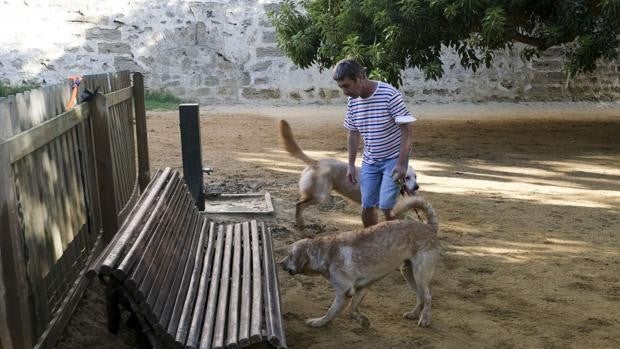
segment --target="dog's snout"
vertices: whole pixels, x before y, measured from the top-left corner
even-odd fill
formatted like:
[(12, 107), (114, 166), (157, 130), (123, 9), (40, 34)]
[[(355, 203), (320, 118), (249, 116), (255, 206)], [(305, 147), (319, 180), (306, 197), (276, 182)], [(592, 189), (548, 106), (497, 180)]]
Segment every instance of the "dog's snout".
[(287, 270), (286, 265), (286, 258), (281, 260), (278, 263), (282, 269)]

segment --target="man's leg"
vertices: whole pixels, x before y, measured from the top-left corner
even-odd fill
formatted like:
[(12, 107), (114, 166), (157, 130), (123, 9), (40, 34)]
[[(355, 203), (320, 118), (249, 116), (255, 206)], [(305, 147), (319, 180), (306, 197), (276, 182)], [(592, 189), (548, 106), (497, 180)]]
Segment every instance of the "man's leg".
[(391, 215), (391, 209), (382, 209), (384, 216), (386, 221), (394, 220), (398, 218), (396, 217)]
[(383, 212), (386, 221), (397, 219), (391, 213), (393, 207), (395, 206), (400, 189), (399, 185), (392, 178), (392, 172), (398, 158), (387, 160), (382, 162), (382, 179), (380, 187), (380, 195), (379, 206)]
[(381, 167), (374, 165), (362, 164), (359, 177), (362, 203), (361, 219), (364, 227), (368, 227), (378, 223), (378, 219), (375, 207), (379, 204), (379, 198), (381, 183), (382, 171)]
[(376, 211), (374, 207), (369, 207), (371, 208), (362, 208), (361, 218), (362, 220), (363, 225), (365, 228), (374, 225), (378, 223), (378, 217), (376, 213)]

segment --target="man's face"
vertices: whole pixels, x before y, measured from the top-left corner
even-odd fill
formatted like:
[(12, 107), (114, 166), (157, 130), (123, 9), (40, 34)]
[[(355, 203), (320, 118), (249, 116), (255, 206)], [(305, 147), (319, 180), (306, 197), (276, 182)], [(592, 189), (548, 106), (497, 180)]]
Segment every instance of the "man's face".
[(357, 98), (361, 96), (363, 89), (362, 79), (352, 79), (345, 77), (344, 79), (337, 81), (337, 84), (341, 89), (345, 95), (353, 98)]

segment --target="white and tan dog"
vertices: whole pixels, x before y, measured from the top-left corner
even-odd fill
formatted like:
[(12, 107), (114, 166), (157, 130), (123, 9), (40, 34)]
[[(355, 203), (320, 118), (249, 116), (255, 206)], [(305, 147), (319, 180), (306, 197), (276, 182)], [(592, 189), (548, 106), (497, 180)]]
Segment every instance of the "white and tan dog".
[(394, 212), (395, 216), (400, 216), (405, 212), (412, 209), (420, 209), (426, 214), (428, 224), (415, 220), (399, 220), (383, 222), (368, 228), (309, 239), (302, 239), (289, 246), (288, 255), (279, 262), (280, 266), (291, 274), (322, 275), (330, 282), (335, 292), (335, 299), (326, 314), (319, 318), (308, 319), (306, 323), (315, 328), (326, 324), (339, 314), (350, 300), (349, 315), (365, 327), (369, 326), (368, 318), (358, 311), (358, 307), (367, 291), (368, 287), (400, 266), (402, 274), (416, 293), (416, 305), (413, 310), (404, 314), (405, 319), (418, 319), (418, 326), (429, 327), (431, 320), (431, 293), (429, 287), (439, 255), (440, 246), (437, 237), (438, 225), (436, 215), (430, 204), (421, 196), (407, 197), (396, 205)]
[[(303, 210), (309, 206), (314, 204), (318, 204), (326, 200), (329, 196), (332, 189), (336, 191), (342, 195), (359, 204), (361, 203), (361, 195), (359, 183), (354, 184), (349, 181), (347, 177), (348, 166), (345, 162), (333, 159), (326, 159), (316, 160), (308, 157), (294, 139), (292, 131), (288, 122), (284, 120), (280, 120), (279, 125), (281, 139), (284, 149), (292, 156), (304, 162), (307, 166), (302, 172), (299, 181), (300, 200), (296, 202), (296, 211), (295, 215), (297, 227), (304, 227)], [(415, 195), (415, 192), (419, 187), (416, 181), (416, 175), (414, 169), (409, 165), (407, 172), (404, 185), (400, 194)], [(360, 168), (356, 166), (356, 172), (360, 174)]]

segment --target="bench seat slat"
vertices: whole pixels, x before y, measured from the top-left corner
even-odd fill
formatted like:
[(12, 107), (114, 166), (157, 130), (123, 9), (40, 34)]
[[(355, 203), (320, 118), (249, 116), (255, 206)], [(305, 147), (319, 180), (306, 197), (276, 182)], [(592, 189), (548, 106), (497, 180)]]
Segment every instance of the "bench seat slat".
[(226, 230), (222, 264), (222, 273), (220, 279), (220, 288), (217, 303), (216, 318), (215, 320), (212, 347), (214, 349), (222, 349), (224, 345), (224, 332), (226, 325), (226, 316), (229, 296), (231, 263), (231, 255), (233, 243), (233, 225), (227, 225)]
[(251, 236), (252, 266), (252, 304), (250, 330), (250, 339), (251, 343), (259, 343), (262, 339), (261, 329), (262, 317), (262, 286), (260, 250), (260, 244), (257, 223), (254, 219), (250, 223)]
[(224, 241), (225, 239), (224, 226), (220, 225), (218, 230), (213, 264), (213, 268), (211, 272), (208, 300), (203, 323), (201, 336), (198, 348), (204, 349), (207, 348), (211, 348), (213, 336), (213, 331), (219, 288)]
[(241, 224), (238, 223), (234, 225), (233, 244), (233, 254), (231, 276), (230, 297), (229, 297), (227, 330), (225, 344), (226, 348), (236, 348), (238, 341), (239, 317), (239, 301), (240, 279), (240, 273), (242, 249), (241, 242)]
[[(182, 306), (177, 328), (173, 335), (172, 341), (175, 347), (180, 347), (184, 345), (187, 339), (192, 318), (194, 304), (200, 301), (196, 298), (199, 293), (200, 280), (203, 273), (203, 268), (205, 253), (209, 239), (209, 229), (210, 225), (207, 221), (203, 221), (201, 226), (199, 242), (197, 244), (190, 282), (188, 287), (187, 296)], [(169, 327), (167, 332), (172, 334), (173, 329)]]
[[(203, 321), (205, 313), (204, 312), (206, 305), (207, 297), (209, 290), (210, 279), (213, 262), (213, 257), (215, 252), (216, 238), (218, 230), (213, 222), (210, 222), (209, 227), (209, 233), (207, 247), (205, 251), (205, 256), (203, 260), (203, 271), (200, 280), (196, 299), (196, 303), (193, 309), (193, 315), (186, 342), (186, 347), (193, 349), (198, 347), (201, 335)], [(182, 342), (182, 333), (177, 332), (177, 336), (176, 341)]]
[[(191, 222), (187, 230), (187, 237), (182, 247), (174, 257), (178, 260), (175, 270), (173, 265), (173, 276), (174, 280), (171, 285), (170, 289), (167, 293), (167, 296), (162, 313), (159, 317), (159, 323), (162, 327), (162, 332), (165, 338), (166, 330), (170, 324), (176, 304), (182, 303), (186, 294), (189, 280), (189, 271), (187, 271), (187, 266), (194, 263), (190, 260), (193, 259), (193, 248), (197, 243), (196, 239), (198, 235), (198, 226), (199, 215), (192, 215)], [(181, 306), (179, 305), (177, 312), (180, 311)], [(178, 321), (178, 315), (174, 321)], [(176, 333), (176, 325), (175, 330)]]
[(251, 272), (252, 268), (251, 259), (250, 229), (249, 222), (242, 222), (242, 246), (243, 254), (242, 265), (243, 263), (242, 271), (241, 302), (239, 324), (239, 332), (238, 336), (240, 346), (248, 346), (250, 343), (250, 332), (249, 334), (250, 322), (251, 288)]

